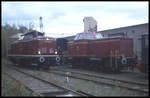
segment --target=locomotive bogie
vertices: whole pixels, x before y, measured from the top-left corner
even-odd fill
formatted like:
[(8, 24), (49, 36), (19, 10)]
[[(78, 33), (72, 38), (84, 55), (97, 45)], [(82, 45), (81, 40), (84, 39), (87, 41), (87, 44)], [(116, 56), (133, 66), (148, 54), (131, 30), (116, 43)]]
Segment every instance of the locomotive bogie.
[(21, 56), (15, 55), (11, 55), (9, 56), (11, 60), (14, 64), (16, 64), (20, 66), (33, 66), (37, 67), (50, 68), (48, 67), (53, 66), (57, 64), (56, 61), (56, 57), (57, 59), (58, 55), (52, 55), (54, 56), (49, 55), (43, 56), (45, 55), (38, 56), (40, 55), (21, 55), (23, 56), (19, 55)]
[(122, 58), (110, 57), (98, 57), (82, 56), (66, 56), (65, 58), (65, 62), (63, 63), (70, 64), (73, 66), (76, 66), (86, 68), (100, 70), (102, 70), (114, 72), (120, 72), (120, 71), (125, 69), (127, 68), (131, 68), (133, 71), (133, 66), (134, 68), (136, 60), (133, 56), (133, 58), (126, 58), (125, 62), (121, 62), (124, 60)]

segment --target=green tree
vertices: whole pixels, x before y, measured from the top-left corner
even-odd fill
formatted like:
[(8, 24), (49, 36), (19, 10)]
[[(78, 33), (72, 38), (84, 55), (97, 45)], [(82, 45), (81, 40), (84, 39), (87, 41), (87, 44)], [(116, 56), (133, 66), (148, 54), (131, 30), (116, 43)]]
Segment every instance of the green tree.
[(28, 29), (28, 28), (22, 25), (19, 25), (19, 31), (20, 33), (24, 33), (29, 30)]
[(1, 31), (2, 35), (1, 33), (2, 37), (1, 35), (2, 43), (1, 41), (2, 48), (1, 52), (3, 53), (1, 55), (4, 59), (6, 56), (6, 34), (5, 36), (6, 32), (4, 28), (2, 28)]
[(18, 29), (14, 23), (12, 26), (8, 24), (4, 24), (6, 25), (2, 25), (1, 33), (2, 37), (1, 35), (2, 43), (2, 52), (1, 50), (2, 54), (2, 57), (6, 57), (6, 54), (9, 49), (10, 51), (11, 43), (12, 43), (18, 39), (12, 39), (11, 37), (15, 35), (20, 33), (24, 33), (25, 31), (29, 31), (27, 27), (20, 25)]

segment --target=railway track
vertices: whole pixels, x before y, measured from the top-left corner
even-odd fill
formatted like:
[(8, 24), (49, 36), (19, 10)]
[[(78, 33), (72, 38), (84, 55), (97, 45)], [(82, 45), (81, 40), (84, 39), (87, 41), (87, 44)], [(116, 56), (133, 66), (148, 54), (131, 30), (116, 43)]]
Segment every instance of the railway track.
[[(73, 78), (74, 79), (78, 79), (82, 80), (89, 81), (93, 82), (97, 84), (109, 86), (118, 87), (122, 89), (128, 89), (130, 91), (141, 93), (143, 94), (141, 95), (148, 95), (148, 84), (136, 82), (130, 81), (121, 80), (117, 79), (110, 78), (102, 76), (96, 75), (85, 73), (73, 71), (64, 70), (60, 69), (56, 69), (58, 70), (50, 70), (52, 71), (46, 70), (40, 70), (39, 72), (43, 71), (41, 72), (51, 73), (62, 76), (67, 77)], [(78, 92), (91, 96), (92, 96), (94, 95), (83, 93), (85, 92), (79, 91)], [(67, 74), (68, 73), (70, 74)], [(130, 82), (132, 83), (129, 83)]]
[[(133, 91), (141, 92), (145, 94), (148, 94), (148, 84), (144, 83), (129, 81), (117, 79), (112, 78), (108, 77), (101, 76), (97, 75), (95, 75), (84, 73), (72, 71), (59, 70), (59, 69), (55, 71), (51, 70), (53, 71), (47, 71), (45, 72), (57, 74), (63, 76), (65, 76), (73, 78), (80, 79), (88, 81), (91, 81), (98, 84), (102, 84), (112, 86), (118, 87), (126, 89)], [(68, 73), (70, 74), (67, 74)]]
[(12, 78), (11, 79), (16, 81), (18, 83), (22, 85), (28, 90), (30, 91), (33, 96), (43, 96), (41, 94), (36, 92), (29, 87), (25, 85), (25, 84), (20, 82), (20, 81), (13, 77), (9, 74), (5, 72), (2, 73), (10, 77), (8, 78)]
[(75, 71), (71, 71), (60, 69), (54, 69), (57, 71), (65, 72), (69, 72), (73, 74), (78, 74), (87, 76), (92, 77), (104, 79), (107, 79), (120, 82), (129, 83), (135, 85), (133, 84), (144, 86), (148, 86), (148, 83), (143, 83), (145, 82), (141, 83), (143, 82), (137, 82), (126, 80), (119, 79), (115, 79), (110, 77), (107, 77), (103, 75), (99, 75), (86, 73)]
[[(18, 81), (21, 81), (25, 86), (26, 87), (31, 91), (37, 95), (40, 96), (57, 96), (55, 97), (60, 96), (83, 96), (87, 97), (90, 96), (94, 96), (89, 94), (88, 94), (82, 91), (77, 91), (63, 87), (58, 85), (54, 83), (43, 79), (36, 76), (20, 70), (19, 68), (13, 67), (9, 67), (9, 71), (8, 69), (7, 72), (4, 73), (7, 74), (12, 77), (14, 77), (12, 78)], [(33, 83), (28, 83), (31, 81)], [(26, 78), (23, 78), (24, 77)]]

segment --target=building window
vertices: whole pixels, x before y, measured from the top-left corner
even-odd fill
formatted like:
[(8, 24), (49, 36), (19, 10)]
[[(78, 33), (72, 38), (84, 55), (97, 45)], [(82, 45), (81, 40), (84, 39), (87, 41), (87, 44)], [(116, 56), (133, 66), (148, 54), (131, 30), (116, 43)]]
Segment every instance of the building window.
[(108, 35), (109, 37), (118, 36), (124, 36), (124, 33), (122, 31), (121, 33), (109, 34)]
[(135, 33), (135, 30), (131, 30), (132, 33)]
[(24, 39), (27, 40), (29, 40), (33, 38), (33, 35), (31, 34), (27, 34), (29, 35), (25, 35)]
[(148, 36), (146, 36), (145, 39), (145, 47), (148, 47)]

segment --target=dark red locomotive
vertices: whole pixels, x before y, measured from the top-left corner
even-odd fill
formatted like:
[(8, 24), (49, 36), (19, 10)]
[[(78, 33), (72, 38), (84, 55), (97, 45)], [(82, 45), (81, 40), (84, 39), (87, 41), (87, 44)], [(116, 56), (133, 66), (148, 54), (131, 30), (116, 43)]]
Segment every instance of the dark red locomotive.
[(44, 37), (44, 34), (40, 32), (36, 31), (32, 31), (27, 33), (21, 36), (24, 36), (23, 40), (20, 40), (12, 44), (11, 48), (11, 53), (9, 56), (12, 61), (17, 64), (22, 65), (22, 64), (29, 65), (46, 67), (47, 68), (52, 65), (58, 64), (62, 64), (70, 63), (73, 65), (79, 65), (85, 67), (90, 67), (98, 69), (100, 68), (101, 69), (115, 72), (119, 72), (121, 70), (125, 68), (132, 68), (135, 66), (136, 62), (136, 58), (134, 57), (133, 50), (133, 41), (131, 38), (123, 37), (118, 37), (104, 38), (98, 33), (80, 33), (76, 35), (75, 39), (71, 42), (67, 42), (67, 40), (63, 38), (59, 38), (57, 39), (48, 37)]
[(23, 65), (23, 64), (26, 65), (40, 66), (45, 67), (50, 67), (48, 66), (56, 64), (58, 60), (60, 60), (58, 55), (57, 54), (56, 43), (56, 39), (54, 38), (46, 37), (45, 38), (44, 33), (43, 33), (36, 31), (32, 31), (22, 35), (23, 37), (23, 39), (21, 40), (19, 40), (15, 42), (11, 45), (11, 54), (9, 56), (12, 61), (16, 64)]
[(80, 33), (78, 34), (77, 34), (73, 42), (69, 42), (68, 44), (67, 51), (66, 55), (64, 56), (66, 59), (65, 63), (66, 62), (72, 63), (74, 65), (81, 65), (85, 67), (90, 65), (91, 63), (91, 67), (100, 68), (106, 70), (117, 72), (126, 67), (131, 67), (132, 69), (135, 64), (136, 58), (134, 57), (133, 50), (133, 41), (131, 38), (121, 37), (103, 38), (100, 34), (96, 33)]

